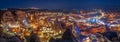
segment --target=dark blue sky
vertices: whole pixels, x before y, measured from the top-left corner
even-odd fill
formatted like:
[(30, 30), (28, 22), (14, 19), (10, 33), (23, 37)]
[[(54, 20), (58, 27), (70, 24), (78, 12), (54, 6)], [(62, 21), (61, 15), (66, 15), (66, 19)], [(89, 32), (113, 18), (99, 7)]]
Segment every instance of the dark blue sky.
[(34, 7), (41, 8), (54, 9), (77, 9), (85, 7), (86, 8), (106, 8), (111, 7), (109, 8), (113, 7), (111, 8), (115, 7), (113, 8), (119, 8), (120, 6), (120, 0), (0, 0), (0, 8), (25, 8)]

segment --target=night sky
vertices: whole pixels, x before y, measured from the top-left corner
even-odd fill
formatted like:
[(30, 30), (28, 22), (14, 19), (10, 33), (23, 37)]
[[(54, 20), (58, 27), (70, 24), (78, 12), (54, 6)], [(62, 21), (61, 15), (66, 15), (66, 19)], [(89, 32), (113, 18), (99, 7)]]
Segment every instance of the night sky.
[(28, 8), (33, 7), (40, 8), (53, 9), (73, 9), (86, 8), (120, 8), (120, 0), (0, 0), (0, 6), (1, 10), (3, 8)]

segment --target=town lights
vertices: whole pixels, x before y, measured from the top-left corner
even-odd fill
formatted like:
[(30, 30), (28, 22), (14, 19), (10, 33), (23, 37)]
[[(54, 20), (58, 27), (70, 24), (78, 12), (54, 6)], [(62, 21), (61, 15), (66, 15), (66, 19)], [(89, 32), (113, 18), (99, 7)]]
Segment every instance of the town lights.
[(17, 25), (14, 25), (8, 24), (8, 26), (12, 28), (17, 28), (21, 26)]
[(30, 24), (30, 26), (34, 27), (32, 28), (37, 28), (39, 26), (36, 24)]
[(88, 36), (87, 38), (83, 39), (83, 42), (92, 42)]

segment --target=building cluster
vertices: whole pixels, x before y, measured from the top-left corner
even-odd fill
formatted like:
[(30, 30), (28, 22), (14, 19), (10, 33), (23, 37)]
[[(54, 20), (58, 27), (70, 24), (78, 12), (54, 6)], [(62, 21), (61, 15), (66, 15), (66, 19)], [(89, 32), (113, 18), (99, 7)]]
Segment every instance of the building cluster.
[[(44, 42), (65, 42), (63, 41), (72, 42), (95, 42), (93, 41), (98, 42), (96, 41), (101, 42), (119, 42), (120, 36), (120, 17), (119, 12), (115, 12), (105, 11), (99, 9), (85, 10), (77, 10), (79, 11), (73, 10), (72, 11), (58, 10), (60, 9), (56, 10), (40, 9), (19, 9), (9, 8), (11, 9), (4, 10), (0, 10), (0, 31), (4, 32), (3, 33), (4, 34), (10, 35), (11, 36), (15, 36), (15, 35), (19, 36), (20, 40), (22, 42), (41, 42), (39, 41)], [(0, 36), (2, 35), (2, 32), (1, 34), (0, 32)], [(29, 40), (32, 39), (34, 40)], [(112, 35), (113, 34), (115, 35)], [(38, 38), (40, 39), (37, 39)]]

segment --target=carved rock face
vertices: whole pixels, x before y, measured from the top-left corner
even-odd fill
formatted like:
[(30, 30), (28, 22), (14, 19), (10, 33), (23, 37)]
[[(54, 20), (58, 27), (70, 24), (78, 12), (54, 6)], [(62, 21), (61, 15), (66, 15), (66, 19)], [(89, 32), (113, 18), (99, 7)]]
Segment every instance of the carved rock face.
[(25, 12), (21, 11), (17, 11), (15, 12), (18, 17), (18, 19), (22, 20), (21, 19), (24, 17), (25, 17)]
[(6, 22), (4, 23), (9, 22), (14, 22), (15, 21), (14, 16), (12, 13), (13, 12), (7, 11), (4, 13), (3, 12), (2, 21), (2, 22)]

